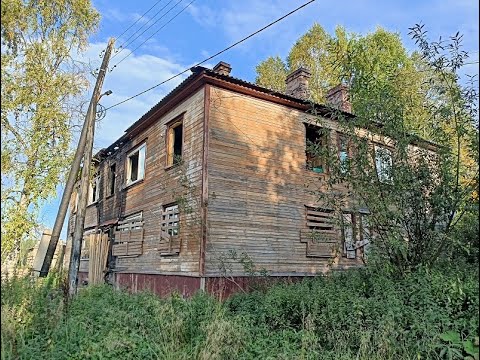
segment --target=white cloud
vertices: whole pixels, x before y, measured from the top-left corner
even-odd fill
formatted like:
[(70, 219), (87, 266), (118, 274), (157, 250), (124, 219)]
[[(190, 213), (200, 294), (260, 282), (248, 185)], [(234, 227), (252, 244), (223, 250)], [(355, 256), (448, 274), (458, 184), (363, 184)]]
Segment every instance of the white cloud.
[[(183, 71), (189, 65), (183, 65), (170, 59), (148, 54), (138, 55), (132, 53), (112, 71), (107, 72), (102, 92), (109, 90), (113, 91), (112, 95), (102, 97), (100, 103), (107, 108), (149, 88)], [(183, 80), (189, 73), (182, 75), (140, 96), (107, 111), (105, 118), (99, 122), (95, 136), (95, 148), (97, 149), (108, 146), (122, 135), (127, 128), (157, 103)], [(102, 60), (98, 56), (106, 47), (107, 43), (92, 43), (84, 56), (84, 60), (91, 60), (97, 68)], [(128, 54), (130, 50), (126, 49), (119, 56), (111, 59), (111, 65), (115, 64), (124, 56)], [(93, 78), (92, 87), (94, 82)]]

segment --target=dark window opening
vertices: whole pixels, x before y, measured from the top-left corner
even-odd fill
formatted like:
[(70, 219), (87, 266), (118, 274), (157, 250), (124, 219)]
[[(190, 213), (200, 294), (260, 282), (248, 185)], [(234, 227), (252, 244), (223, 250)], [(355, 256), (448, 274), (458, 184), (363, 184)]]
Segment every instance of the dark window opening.
[(173, 154), (174, 152), (174, 164), (178, 163), (181, 159), (182, 155), (182, 148), (183, 128), (183, 124), (180, 124), (173, 129), (174, 135)]
[(324, 154), (322, 154), (326, 149), (327, 142), (326, 139), (327, 139), (325, 131), (320, 127), (308, 124), (304, 124), (306, 125), (306, 158), (307, 168), (317, 173), (325, 173), (326, 171), (325, 163), (324, 158)]
[(97, 186), (98, 188), (98, 184), (96, 180), (96, 178), (93, 182), (92, 187), (92, 202), (94, 202), (98, 200), (98, 191)]
[(132, 182), (137, 180), (138, 176), (139, 155), (139, 153), (138, 152), (129, 157), (130, 163), (130, 181)]
[(112, 164), (110, 167), (110, 190), (109, 195), (113, 195), (115, 192), (116, 173), (116, 164)]
[(167, 141), (167, 166), (171, 166), (176, 165), (180, 163), (182, 159), (183, 137), (183, 125), (182, 121), (178, 121), (169, 125), (167, 133), (168, 134)]

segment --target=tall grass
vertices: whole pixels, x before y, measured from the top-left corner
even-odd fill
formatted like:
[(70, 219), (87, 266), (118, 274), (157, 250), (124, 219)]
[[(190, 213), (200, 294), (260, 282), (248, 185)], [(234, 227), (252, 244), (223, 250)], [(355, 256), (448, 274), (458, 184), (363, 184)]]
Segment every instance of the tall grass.
[(374, 269), (355, 270), (287, 285), (277, 285), (267, 290), (237, 295), (222, 303), (201, 293), (187, 300), (177, 296), (161, 299), (150, 293), (131, 294), (114, 290), (107, 285), (85, 289), (65, 308), (58, 275), (35, 281), (25, 278), (12, 278), (2, 282), (2, 359), (277, 359), (437, 359), (448, 347), (457, 346), (462, 357), (467, 354), (460, 346), (442, 340), (441, 334), (456, 332), (463, 342), (478, 337), (479, 318), (478, 269), (448, 265), (434, 270), (420, 269), (400, 279)]

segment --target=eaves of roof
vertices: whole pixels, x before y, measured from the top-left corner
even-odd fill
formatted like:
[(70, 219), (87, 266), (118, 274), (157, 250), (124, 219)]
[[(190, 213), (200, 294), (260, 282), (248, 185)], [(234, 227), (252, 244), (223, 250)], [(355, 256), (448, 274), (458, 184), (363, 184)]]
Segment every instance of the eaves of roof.
[[(200, 66), (191, 68), (192, 73), (168, 94), (128, 128), (126, 129), (124, 134), (107, 148), (100, 150), (95, 157), (100, 158), (112, 152), (115, 148), (120, 146), (144, 129), (150, 126), (160, 116), (168, 111), (179, 102), (207, 83), (250, 95), (304, 111), (330, 118), (335, 118), (339, 116), (350, 119), (356, 118), (353, 114), (324, 105), (301, 99), (230, 76), (220, 74), (210, 69)], [(424, 142), (433, 146), (439, 146), (427, 140), (420, 139)], [(372, 124), (377, 127), (382, 127), (381, 123), (372, 121)]]

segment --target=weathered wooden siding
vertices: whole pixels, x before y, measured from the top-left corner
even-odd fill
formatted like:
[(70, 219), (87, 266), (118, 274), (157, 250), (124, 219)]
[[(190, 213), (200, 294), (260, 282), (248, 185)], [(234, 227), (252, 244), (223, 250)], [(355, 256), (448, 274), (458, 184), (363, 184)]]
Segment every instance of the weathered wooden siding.
[[(203, 144), (204, 89), (202, 88), (159, 119), (144, 131), (124, 144), (113, 154), (102, 160), (98, 167), (100, 175), (100, 200), (86, 210), (90, 211), (88, 226), (104, 224), (140, 211), (143, 212), (144, 232), (143, 254), (137, 257), (116, 257), (114, 271), (131, 273), (198, 274), (200, 240), (201, 242), (200, 201), (202, 176)], [(162, 205), (178, 202), (180, 206), (180, 232), (182, 241), (179, 255), (169, 256), (160, 256), (160, 213)], [(166, 169), (166, 123), (183, 113), (183, 144), (182, 165)], [(127, 154), (138, 145), (146, 142), (145, 176), (143, 180), (126, 188), (126, 166)], [(116, 163), (116, 189), (113, 195), (109, 195), (109, 168), (112, 163)], [(97, 222), (93, 221), (95, 212)]]
[[(306, 169), (305, 150), (305, 122), (315, 122), (314, 116), (273, 103), (218, 88), (212, 86), (209, 119), (208, 179), (208, 235), (206, 247), (206, 276), (221, 274), (223, 265), (232, 266), (231, 274), (242, 274), (243, 266), (237, 261), (230, 262), (232, 249), (239, 257), (242, 252), (246, 253), (258, 270), (263, 268), (273, 275), (305, 275), (326, 272), (329, 259), (306, 257), (306, 244), (300, 241), (300, 230), (306, 229), (305, 216), (305, 204), (316, 204), (317, 198), (307, 192), (306, 188), (321, 190), (323, 177)], [(341, 258), (332, 267), (358, 266), (360, 261)], [(324, 119), (324, 127), (336, 127), (333, 122)]]

